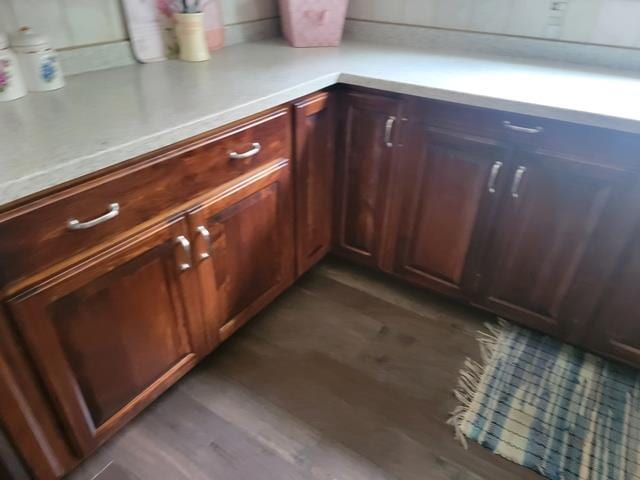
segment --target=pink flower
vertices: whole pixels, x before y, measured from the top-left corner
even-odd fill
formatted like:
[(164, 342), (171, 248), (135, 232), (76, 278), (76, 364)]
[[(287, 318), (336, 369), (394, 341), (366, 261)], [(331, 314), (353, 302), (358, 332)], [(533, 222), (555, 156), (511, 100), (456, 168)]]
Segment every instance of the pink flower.
[(165, 16), (168, 17), (172, 17), (173, 13), (172, 5), (172, 1), (170, 0), (156, 0), (156, 6), (157, 10)]

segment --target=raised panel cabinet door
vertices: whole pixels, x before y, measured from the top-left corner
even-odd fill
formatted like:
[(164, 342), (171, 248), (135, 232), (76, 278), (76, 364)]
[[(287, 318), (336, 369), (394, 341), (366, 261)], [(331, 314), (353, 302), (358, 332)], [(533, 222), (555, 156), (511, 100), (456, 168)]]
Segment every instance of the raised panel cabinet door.
[(207, 349), (199, 318), (196, 278), (192, 275), (186, 222), (183, 217), (173, 221), (151, 228), (142, 234), (117, 245), (81, 264), (71, 268), (9, 300), (8, 307), (38, 371), (53, 401), (61, 422), (78, 455), (85, 455), (183, 375)]
[(495, 312), (551, 334), (563, 336), (567, 333), (563, 322), (581, 300), (573, 289), (581, 280), (578, 273), (589, 261), (595, 261), (587, 253), (593, 240), (603, 234), (601, 230), (616, 192), (625, 187), (626, 172), (614, 168), (581, 162), (577, 159), (558, 156), (543, 152), (522, 152), (518, 154), (510, 176), (508, 190), (499, 213), (500, 222), (492, 242), (492, 253), (487, 256), (482, 271), (482, 289), (480, 302)]
[(499, 198), (504, 191), (509, 149), (497, 142), (415, 123), (410, 126), (405, 154), (401, 162), (397, 162), (398, 175), (391, 195), (397, 199), (397, 224), (392, 271), (413, 282), (453, 295), (462, 295), (465, 267), (471, 256), (472, 247), (481, 244), (485, 226)]
[(387, 192), (391, 161), (400, 136), (399, 131), (402, 124), (402, 102), (398, 99), (376, 95), (350, 91), (343, 92), (340, 99), (341, 111), (340, 142), (337, 167), (337, 205), (334, 236), (334, 251), (340, 255), (367, 265), (379, 266), (385, 239), (385, 221), (388, 207)]
[(195, 240), (195, 255), (201, 285), (204, 317), (212, 336), (216, 336), (216, 342), (223, 341), (291, 284), (295, 276), (295, 258), (293, 226), (294, 220), (293, 215), (290, 164), (288, 160), (277, 160), (268, 167), (240, 180), (238, 184), (218, 193), (191, 213), (190, 222)]
[(585, 329), (586, 342), (589, 347), (599, 352), (638, 366), (640, 365), (640, 309), (637, 302), (640, 297), (640, 232), (638, 232), (627, 246), (610, 278), (599, 305), (596, 311), (594, 322)]
[(309, 269), (327, 253), (331, 246), (332, 235), (333, 183), (335, 156), (334, 140), (335, 120), (333, 95), (327, 91), (306, 98), (294, 104), (295, 140), (296, 170), (296, 234), (297, 274), (300, 275)]

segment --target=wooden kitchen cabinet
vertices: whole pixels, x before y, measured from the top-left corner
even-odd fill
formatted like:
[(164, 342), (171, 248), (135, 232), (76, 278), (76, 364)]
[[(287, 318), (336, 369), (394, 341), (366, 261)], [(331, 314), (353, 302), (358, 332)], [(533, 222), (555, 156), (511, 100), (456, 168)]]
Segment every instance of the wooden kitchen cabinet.
[(333, 185), (335, 158), (335, 135), (336, 123), (334, 96), (332, 92), (320, 92), (294, 103), (295, 177), (296, 182), (295, 189), (297, 274), (300, 275), (309, 269), (331, 249), (333, 212)]
[(224, 340), (291, 284), (295, 276), (295, 261), (291, 175), (289, 159), (274, 161), (269, 167), (242, 179), (232, 188), (216, 194), (192, 211), (190, 218), (197, 268), (199, 274), (204, 315), (208, 328), (217, 341)]
[(55, 407), (58, 417), (78, 456), (85, 455), (183, 375), (206, 351), (205, 337), (197, 306), (197, 285), (191, 267), (187, 223), (183, 216), (146, 230), (133, 238), (115, 245), (78, 265), (65, 269), (49, 279), (8, 300), (7, 305), (13, 321), (24, 339), (29, 353)]
[(401, 138), (401, 129), (403, 122), (403, 102), (396, 98), (356, 91), (345, 91), (340, 98), (341, 117), (336, 186), (336, 214), (334, 238), (334, 252), (346, 258), (371, 266), (379, 266), (384, 249), (384, 241), (385, 225), (388, 205), (387, 196), (389, 184), (390, 167)]
[(514, 160), (514, 169), (509, 172), (509, 184), (498, 211), (496, 231), (491, 240), (491, 247), (479, 272), (480, 279), (479, 303), (496, 313), (547, 333), (564, 336), (563, 321), (582, 299), (573, 291), (580, 279), (578, 273), (589, 261), (599, 261), (585, 255), (605, 219), (615, 193), (626, 187), (628, 174), (615, 166), (590, 163), (582, 159), (555, 155), (551, 152), (521, 149)]
[(455, 296), (462, 296), (466, 287), (463, 283), (473, 283), (474, 278), (465, 279), (465, 269), (473, 249), (477, 250), (482, 243), (489, 224), (494, 217), (495, 208), (504, 190), (509, 162), (510, 149), (498, 141), (431, 126), (422, 122), (410, 120), (405, 149), (395, 166), (399, 170), (394, 187), (390, 195), (396, 219), (395, 234), (390, 242), (393, 254), (390, 270), (397, 275), (418, 284)]
[(611, 276), (608, 287), (602, 296), (592, 322), (587, 322), (582, 326), (583, 333), (582, 342), (595, 351), (634, 365), (640, 365), (640, 310), (637, 305), (640, 297), (640, 283), (637, 278), (640, 273), (640, 232), (637, 231), (627, 244)]

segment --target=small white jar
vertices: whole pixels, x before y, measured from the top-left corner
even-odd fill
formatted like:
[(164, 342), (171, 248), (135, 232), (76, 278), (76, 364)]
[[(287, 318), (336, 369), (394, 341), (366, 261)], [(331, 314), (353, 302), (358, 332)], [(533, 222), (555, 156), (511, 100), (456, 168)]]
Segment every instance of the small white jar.
[(17, 55), (29, 91), (37, 92), (55, 90), (64, 87), (64, 77), (55, 51), (49, 45), (47, 37), (36, 33), (29, 27), (23, 27), (11, 36), (11, 45)]
[(183, 60), (195, 62), (208, 60), (210, 57), (205, 35), (203, 17), (203, 13), (175, 13), (174, 16), (176, 24), (176, 34), (180, 51), (179, 58)]
[(27, 94), (27, 89), (21, 71), (17, 58), (9, 48), (9, 42), (6, 34), (0, 32), (0, 102), (5, 102), (21, 98)]

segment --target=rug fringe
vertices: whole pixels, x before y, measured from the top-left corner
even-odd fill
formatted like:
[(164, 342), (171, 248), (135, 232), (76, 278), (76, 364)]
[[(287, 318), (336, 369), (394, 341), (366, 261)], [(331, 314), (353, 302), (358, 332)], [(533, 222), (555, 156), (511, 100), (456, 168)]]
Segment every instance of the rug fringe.
[(465, 449), (468, 449), (468, 443), (462, 431), (462, 425), (471, 406), (474, 397), (481, 383), (485, 370), (486, 365), (490, 362), (495, 352), (500, 337), (509, 326), (507, 322), (499, 318), (497, 323), (486, 323), (485, 326), (486, 331), (479, 331), (476, 338), (479, 344), (481, 356), (481, 364), (469, 358), (465, 359), (462, 369), (460, 370), (457, 385), (453, 392), (459, 403), (455, 409), (450, 412), (450, 416), (446, 423), (454, 428), (455, 439), (460, 442)]

